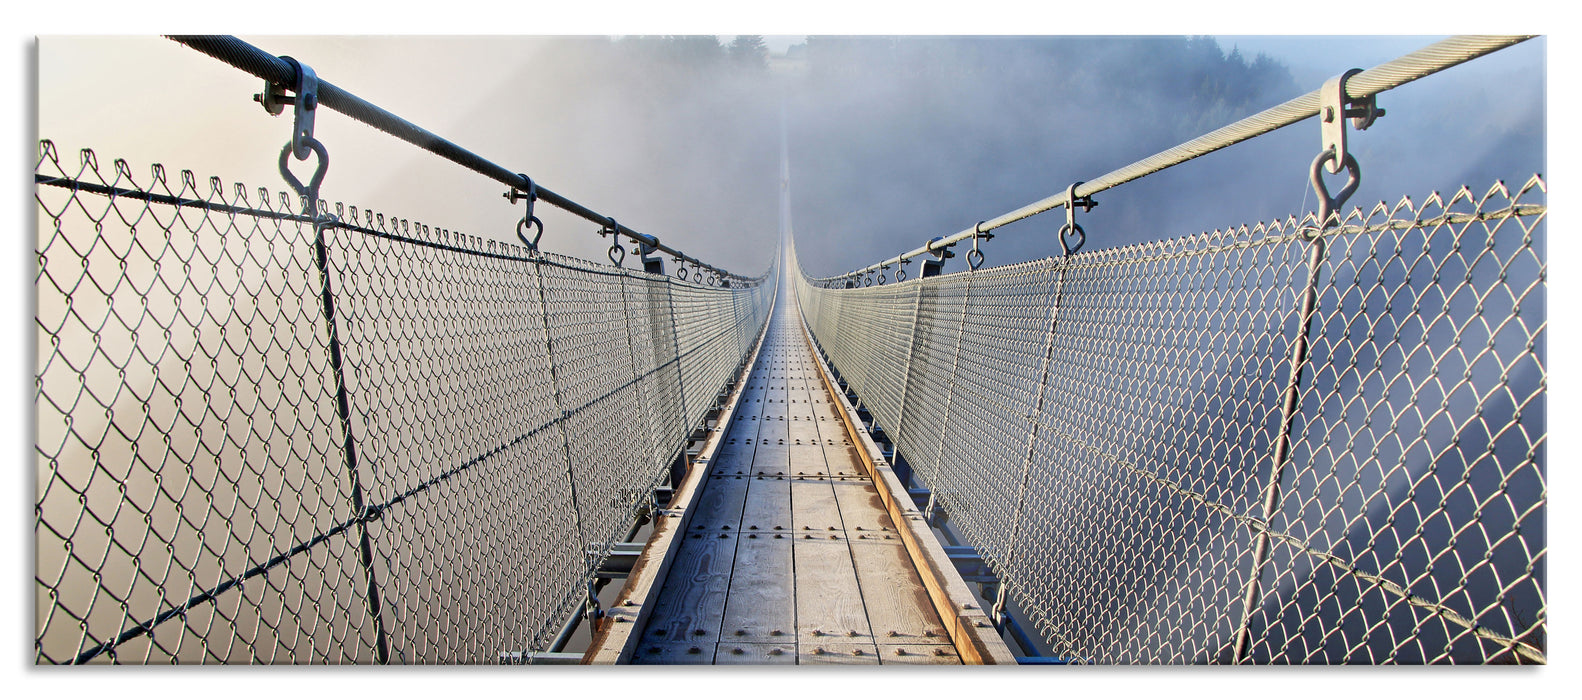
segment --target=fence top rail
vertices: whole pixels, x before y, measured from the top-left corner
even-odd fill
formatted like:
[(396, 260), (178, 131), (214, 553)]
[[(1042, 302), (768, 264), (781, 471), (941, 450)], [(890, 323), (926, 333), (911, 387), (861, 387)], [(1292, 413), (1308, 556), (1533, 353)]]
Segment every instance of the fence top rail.
[[(1078, 200), (1317, 115), (1320, 107), (1320, 89), (1308, 93), (1176, 146), (1074, 186), (1068, 197)], [(1436, 43), (1352, 76), (1343, 83), (1346, 100), (1360, 100), (1533, 38), (1528, 36), (1456, 36)], [(1063, 191), (1003, 214), (951, 235), (935, 238), (913, 250), (844, 274), (814, 279), (823, 281), (857, 277), (951, 247), (960, 242), (1002, 226), (1067, 205), (1068, 191)]]
[[(519, 173), (503, 167), (320, 78), (317, 83), (318, 103), (505, 185), (524, 192), (535, 190), (538, 199), (586, 220), (603, 226), (644, 246), (666, 253), (679, 261), (714, 271), (722, 278), (751, 283), (764, 277), (747, 277), (708, 264), (661, 242), (656, 236), (639, 232), (549, 189)], [(217, 35), (169, 35), (170, 39), (272, 83), (288, 86), (295, 85), (296, 70), (290, 63), (233, 36)]]

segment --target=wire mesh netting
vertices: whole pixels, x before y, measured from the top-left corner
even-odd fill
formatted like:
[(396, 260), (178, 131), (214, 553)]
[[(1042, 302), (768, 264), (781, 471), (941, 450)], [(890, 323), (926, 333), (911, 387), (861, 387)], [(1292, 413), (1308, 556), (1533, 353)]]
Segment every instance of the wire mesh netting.
[(584, 605), (590, 577), (613, 543), (621, 541), (763, 328), (773, 290), (763, 283), (711, 286), (527, 250), (336, 205), (333, 218), (299, 216), (296, 198), (153, 169), (140, 178), (121, 160), (104, 169), (89, 150), (74, 165), (44, 141), (36, 167), (38, 214), (37, 339), (36, 658), (37, 662), (497, 663), (503, 653), (546, 649), (564, 623)]
[[(821, 348), (965, 537), (974, 544), (1056, 655), (1109, 663), (1541, 663), (1546, 661), (1546, 433), (1545, 183), (1536, 176), (1514, 193), (1498, 183), (1480, 197), (1470, 190), (1351, 213), (1320, 232), (1314, 216), (999, 268), (864, 287), (797, 276), (807, 322)], [(1317, 303), (1308, 328), (1299, 312), (1310, 278)], [(1292, 375), (1298, 340), (1308, 353)]]

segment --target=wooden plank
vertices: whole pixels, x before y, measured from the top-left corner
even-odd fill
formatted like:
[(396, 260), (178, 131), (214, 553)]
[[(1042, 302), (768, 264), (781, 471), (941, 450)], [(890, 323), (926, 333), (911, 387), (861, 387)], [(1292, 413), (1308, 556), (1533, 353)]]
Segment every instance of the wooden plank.
[[(656, 516), (649, 539), (605, 619), (595, 623), (592, 638), (582, 660), (583, 664), (611, 664), (631, 662), (638, 648), (642, 631), (647, 627), (651, 614), (685, 538), (685, 532), (693, 514), (691, 508), (697, 501), (706, 482), (710, 461), (720, 448), (724, 433), (712, 432), (703, 441), (696, 461), (690, 465), (667, 510)], [(741, 399), (747, 380), (747, 370), (740, 370), (736, 376), (731, 400), (719, 416), (727, 424), (743, 405)], [(768, 329), (759, 334), (749, 365), (757, 365)]]
[[(979, 608), (966, 585), (931, 532), (906, 491), (869, 436), (857, 429), (857, 420), (852, 406), (842, 403), (837, 416), (852, 438), (862, 441), (863, 469), (872, 477), (886, 507), (896, 524), (911, 558), (964, 663), (977, 664), (1015, 664), (1016, 660), (1005, 643), (993, 629), (986, 614)], [(826, 364), (814, 354), (814, 361), (826, 390), (833, 392), (834, 381)]]
[(755, 436), (755, 444), (762, 446), (773, 445), (786, 438), (788, 434), (783, 417), (769, 413), (760, 416), (758, 430)]
[(792, 543), (789, 533), (751, 532), (738, 536), (735, 566), (726, 603), (720, 637), (723, 643), (792, 643), (795, 639), (796, 613)]
[(865, 539), (876, 539), (858, 537), (864, 533), (881, 535), (877, 539), (883, 539), (882, 535), (888, 534), (893, 536), (896, 532), (896, 528), (887, 511), (877, 490), (869, 479), (851, 479), (843, 481), (837, 480), (832, 485), (844, 525), (854, 538)]
[(791, 524), (798, 540), (808, 539), (804, 536), (811, 534), (816, 539), (827, 539), (829, 534), (839, 534), (843, 540), (846, 532), (831, 482), (819, 480), (798, 479), (790, 482)]
[(829, 472), (824, 453), (824, 447), (817, 445), (790, 445), (787, 452), (787, 465), (791, 473), (827, 475)]
[(803, 642), (799, 646), (798, 663), (802, 665), (879, 665), (880, 661), (877, 647), (870, 643), (822, 643), (818, 642), (812, 643)]
[(705, 646), (711, 653), (713, 644), (718, 641), (735, 557), (736, 539), (734, 535), (691, 532), (683, 541), (639, 641), (639, 648), (663, 647), (666, 654), (675, 654), (673, 647)]
[(941, 622), (928, 593), (905, 548), (898, 539), (889, 543), (854, 542), (850, 549), (869, 621), (876, 639), (883, 643), (938, 643), (949, 640), (948, 632)]
[(750, 466), (752, 474), (764, 474), (772, 476), (784, 474), (789, 476), (789, 448), (783, 444), (774, 444), (764, 445), (760, 444), (755, 452)]
[(817, 424), (813, 420), (796, 417), (788, 423), (788, 439), (791, 444), (815, 445), (822, 444)]
[(856, 447), (848, 443), (837, 442), (833, 445), (826, 444), (823, 448), (825, 453), (825, 458), (832, 475), (858, 476), (865, 475)]
[(738, 414), (731, 422), (730, 429), (725, 438), (725, 444), (753, 444), (756, 439), (759, 421), (757, 414), (750, 415)]
[(737, 470), (745, 471), (750, 469), (755, 446), (750, 444), (724, 444), (709, 462), (711, 474), (730, 474)]
[(714, 663), (715, 643), (700, 643), (691, 645), (667, 644), (641, 644), (633, 656), (632, 663), (636, 665), (708, 665)]
[(794, 665), (797, 661), (796, 645), (792, 643), (772, 644), (723, 642), (718, 644), (714, 659), (715, 665)]
[(946, 644), (916, 645), (912, 644), (896, 645), (879, 644), (877, 649), (881, 665), (961, 665), (962, 661), (953, 646)]
[(750, 480), (741, 526), (743, 532), (751, 532), (755, 530), (767, 533), (780, 532), (789, 535), (793, 527), (790, 483), (792, 479), (775, 477), (758, 477)]
[(743, 511), (750, 477), (743, 475), (729, 475), (725, 476), (711, 476), (705, 484), (694, 509), (688, 532), (720, 530), (726, 524), (733, 531), (739, 527)]
[(809, 643), (840, 642), (872, 642), (872, 635), (855, 572), (850, 550), (845, 541), (805, 540), (798, 537), (793, 546), (797, 607), (797, 634), (804, 653)]

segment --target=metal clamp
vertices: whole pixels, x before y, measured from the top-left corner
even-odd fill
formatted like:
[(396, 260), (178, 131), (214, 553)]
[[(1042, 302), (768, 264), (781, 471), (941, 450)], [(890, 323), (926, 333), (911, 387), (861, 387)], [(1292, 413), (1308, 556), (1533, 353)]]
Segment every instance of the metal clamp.
[(896, 278), (897, 282), (901, 282), (907, 280), (907, 275), (905, 267), (910, 261), (906, 259), (901, 259), (898, 263), (898, 268), (896, 274)]
[(294, 73), (294, 95), (287, 95), (286, 86), (269, 81), (265, 82), (264, 92), (253, 96), (254, 100), (260, 103), (269, 114), (276, 116), (282, 113), (286, 103), (294, 106), (294, 126), (292, 140), (292, 152), (298, 160), (307, 160), (312, 149), (309, 143), (313, 141), (314, 121), (318, 99), (318, 80), (314, 71), (308, 66), (289, 56), (280, 56), (282, 60), (292, 66)]
[[(293, 67), (295, 95), (286, 94), (287, 86), (266, 80), (264, 92), (253, 96), (269, 114), (276, 116), (282, 113), (286, 104), (294, 105), (294, 119), (292, 137), (283, 149), (279, 161), (279, 169), (283, 178), (304, 201), (304, 214), (316, 215), (319, 188), (327, 172), (328, 162), (327, 152), (323, 144), (314, 138), (314, 119), (318, 102), (318, 79), (310, 67), (288, 56), (281, 56), (283, 60)], [(306, 160), (315, 153), (319, 159), (318, 166), (306, 185), (289, 170), (289, 157), (293, 156), (298, 160)]]
[[(525, 216), (517, 223), (517, 236), (530, 251), (538, 251), (538, 245), (543, 233), (543, 222), (534, 215), (534, 205), (538, 197), (536, 185), (528, 175), (518, 174), (526, 183), (525, 191), (514, 187), (503, 195), (512, 204), (516, 204), (519, 199), (526, 199)], [(525, 235), (525, 228), (536, 225), (537, 233), (530, 242)]]
[(1066, 224), (1061, 227), (1057, 237), (1061, 245), (1063, 254), (1068, 256), (1080, 250), (1085, 243), (1085, 231), (1075, 222), (1075, 208), (1081, 206), (1085, 214), (1099, 204), (1089, 196), (1076, 197), (1075, 190), (1085, 181), (1077, 181), (1068, 187), (1066, 194), (1065, 208), (1066, 212)]
[[(931, 248), (928, 252), (934, 256), (938, 261), (942, 262), (948, 258), (956, 256), (950, 249), (951, 243), (939, 248)], [(944, 236), (937, 236), (929, 240), (928, 246), (932, 246), (936, 243), (944, 240)]]
[(1334, 159), (1326, 161), (1327, 172), (1334, 174), (1339, 173), (1349, 157), (1347, 146), (1347, 132), (1345, 118), (1351, 118), (1351, 126), (1358, 130), (1365, 130), (1379, 117), (1385, 115), (1385, 110), (1378, 108), (1375, 95), (1354, 99), (1348, 98), (1345, 85), (1349, 78), (1364, 71), (1358, 68), (1353, 68), (1326, 81), (1320, 92), (1321, 147), (1323, 151), (1333, 151)]
[(652, 274), (663, 275), (664, 271), (663, 258), (651, 255), (658, 250), (657, 239), (647, 240), (639, 239), (638, 245), (634, 246), (633, 253), (640, 255), (640, 263), (644, 271)]

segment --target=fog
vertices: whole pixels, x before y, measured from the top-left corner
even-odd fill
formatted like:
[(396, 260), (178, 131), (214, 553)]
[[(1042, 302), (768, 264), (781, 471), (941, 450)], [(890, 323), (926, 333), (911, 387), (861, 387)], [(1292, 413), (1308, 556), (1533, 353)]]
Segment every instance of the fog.
[[(796, 229), (804, 270), (823, 276), (863, 266), (1065, 189), (1318, 87), (1324, 78), (1352, 66), (1366, 68), (1438, 37), (1183, 38), (1179, 37), (813, 37), (798, 38), (789, 52), (745, 61), (716, 37), (243, 37), (268, 52), (298, 57), (329, 81), (595, 210), (730, 270), (753, 275), (767, 266), (775, 238), (780, 104), (786, 104)], [(168, 40), (151, 37), (47, 37), (40, 40), (39, 136), (54, 139), (65, 153), (95, 147), (102, 162), (124, 157), (140, 177), (151, 162), (275, 190), (284, 188), (274, 162), (289, 131), (289, 117), (269, 118), (250, 98), (261, 81)], [(1544, 39), (1540, 38), (1380, 95), (1387, 115), (1351, 140), (1364, 177), (1354, 207), (1469, 186), (1480, 193), (1498, 178), (1516, 185), (1544, 169)], [(1101, 206), (1081, 216), (1091, 250), (1293, 215), (1315, 206), (1306, 171), (1318, 148), (1317, 124), (1310, 120), (1095, 196)], [(478, 236), (514, 242), (519, 209), (500, 198), (506, 187), (330, 111), (318, 118), (318, 135), (332, 155), (323, 198)], [(1057, 254), (1060, 210), (1007, 227), (983, 247), (991, 266)], [(598, 226), (541, 206), (545, 249), (601, 260), (610, 242), (593, 235)], [(148, 78), (133, 86), (102, 66), (136, 60)]]

